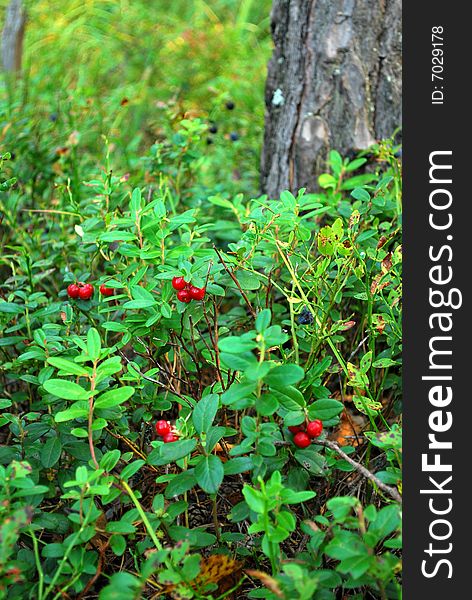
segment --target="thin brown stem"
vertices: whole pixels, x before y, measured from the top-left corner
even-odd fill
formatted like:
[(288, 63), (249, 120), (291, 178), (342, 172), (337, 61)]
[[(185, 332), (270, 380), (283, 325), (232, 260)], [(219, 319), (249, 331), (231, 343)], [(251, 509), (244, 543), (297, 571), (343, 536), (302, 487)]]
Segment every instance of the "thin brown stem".
[(242, 296), (249, 310), (254, 318), (256, 317), (256, 313), (243, 289), (242, 289), (240, 284), (233, 272), (226, 264), (219, 250), (214, 245), (213, 247), (222, 265), (235, 284)]
[(351, 458), (335, 443), (329, 440), (316, 440), (316, 444), (324, 446), (333, 450), (356, 469), (361, 474), (366, 478), (373, 482), (380, 489), (385, 493), (398, 502), (402, 504), (402, 498), (397, 489), (384, 483), (361, 464), (355, 461)]

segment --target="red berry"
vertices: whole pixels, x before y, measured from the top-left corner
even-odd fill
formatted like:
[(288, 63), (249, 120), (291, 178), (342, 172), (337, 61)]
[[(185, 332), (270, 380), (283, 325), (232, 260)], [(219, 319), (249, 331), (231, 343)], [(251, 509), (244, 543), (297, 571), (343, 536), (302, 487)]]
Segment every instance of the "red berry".
[(188, 303), (190, 302), (192, 298), (189, 291), (187, 289), (183, 289), (178, 291), (177, 296), (178, 300), (184, 303)]
[(310, 438), (315, 438), (320, 436), (323, 430), (323, 425), (321, 421), (322, 420), (317, 419), (316, 420), (309, 422), (307, 426), (307, 433)]
[(99, 289), (102, 296), (104, 296), (108, 297), (113, 295), (114, 294), (114, 290), (112, 288), (108, 288), (105, 284), (101, 284)]
[(307, 433), (303, 432), (299, 432), (294, 435), (293, 441), (296, 446), (300, 448), (304, 448), (308, 447), (311, 443), (311, 440)]
[(178, 438), (173, 432), (169, 432), (163, 436), (163, 439), (164, 443), (168, 443), (173, 442), (178, 440)]
[(203, 300), (204, 297), (206, 292), (206, 288), (205, 287), (199, 288), (195, 286), (191, 286), (189, 290), (190, 295), (192, 299), (197, 300)]
[(161, 437), (169, 433), (170, 431), (170, 424), (165, 420), (160, 420), (156, 423), (155, 427), (157, 435), (161, 436)]
[(86, 284), (84, 285), (79, 290), (79, 298), (83, 300), (88, 300), (92, 297), (94, 290), (93, 286), (90, 284)]
[(184, 278), (180, 276), (178, 277), (174, 277), (172, 280), (172, 286), (176, 291), (182, 290), (188, 285)]
[(303, 429), (302, 425), (297, 425), (299, 426), (289, 426), (288, 429), (291, 433), (295, 434), (301, 431), (303, 431)]
[(67, 293), (69, 297), (75, 299), (79, 297), (79, 293), (80, 289), (78, 285), (73, 283), (74, 284), (70, 284), (67, 288)]

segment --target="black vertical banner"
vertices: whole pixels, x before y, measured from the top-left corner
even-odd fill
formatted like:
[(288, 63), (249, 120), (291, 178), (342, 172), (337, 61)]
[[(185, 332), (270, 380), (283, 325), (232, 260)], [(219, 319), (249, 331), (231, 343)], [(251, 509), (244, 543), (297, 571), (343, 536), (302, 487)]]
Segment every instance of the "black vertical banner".
[(404, 309), (404, 380), (405, 384), (404, 405), (404, 592), (407, 599), (443, 600), (470, 597), (470, 573), (468, 544), (471, 534), (470, 471), (468, 467), (470, 450), (471, 347), (468, 286), (465, 279), (470, 279), (472, 170), (470, 158), (471, 103), (469, 99), (472, 32), (467, 14), (468, 4), (433, 0), (429, 2), (405, 1), (403, 5), (404, 109), (403, 131), (404, 189)]

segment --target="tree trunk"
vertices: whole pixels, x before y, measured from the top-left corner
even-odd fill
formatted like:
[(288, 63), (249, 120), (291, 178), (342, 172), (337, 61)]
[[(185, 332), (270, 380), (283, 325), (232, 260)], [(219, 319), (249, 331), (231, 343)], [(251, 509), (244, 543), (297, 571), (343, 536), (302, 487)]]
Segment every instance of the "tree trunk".
[(380, 138), (391, 136), (401, 123), (401, 0), (274, 0), (271, 17), (272, 34), (275, 46), (268, 68), (265, 98), (266, 104), (265, 131), (261, 165), (263, 192), (274, 198), (284, 189), (295, 191), (303, 187), (311, 191), (316, 189), (318, 175), (325, 170), (329, 149), (336, 149), (342, 154), (367, 148)]
[(22, 0), (11, 0), (6, 10), (4, 27), (2, 33), (2, 61), (3, 67), (6, 72), (19, 72), (21, 69), (23, 40), (26, 17), (23, 5)]

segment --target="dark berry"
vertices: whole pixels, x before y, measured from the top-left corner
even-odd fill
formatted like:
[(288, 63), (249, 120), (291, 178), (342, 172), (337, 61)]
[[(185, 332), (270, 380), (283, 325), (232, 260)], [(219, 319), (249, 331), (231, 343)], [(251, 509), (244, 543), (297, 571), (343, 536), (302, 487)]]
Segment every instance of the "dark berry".
[(216, 134), (218, 131), (218, 126), (214, 123), (213, 123), (209, 126), (208, 131), (212, 134)]
[(173, 432), (169, 432), (163, 436), (163, 439), (164, 443), (168, 443), (173, 442), (178, 440), (178, 438)]
[(170, 425), (168, 421), (164, 420), (159, 420), (158, 422), (157, 420), (155, 427), (157, 435), (161, 436), (161, 437), (166, 435), (170, 433)]
[(304, 307), (300, 313), (297, 320), (298, 324), (303, 325), (308, 325), (313, 323), (314, 319), (313, 315), (310, 310), (306, 307)]
[(206, 140), (206, 144), (208, 145), (212, 145), (213, 143), (213, 139), (210, 137), (209, 136)]
[(225, 105), (228, 110), (233, 110), (235, 107), (235, 103), (232, 101), (227, 101)]
[(232, 132), (231, 131), (230, 136), (231, 141), (235, 142), (235, 141), (239, 140), (239, 136), (238, 133), (234, 132)]
[(315, 438), (320, 436), (323, 430), (323, 425), (321, 421), (321, 420), (316, 419), (308, 423), (307, 428), (307, 433), (310, 438)]
[(113, 295), (114, 294), (114, 290), (112, 288), (108, 288), (106, 285), (102, 284), (99, 289), (102, 296), (104, 296), (108, 297)]
[(180, 276), (178, 277), (174, 277), (172, 280), (172, 286), (176, 291), (182, 290), (188, 285), (184, 278)]
[(84, 284), (79, 290), (79, 298), (83, 300), (88, 300), (92, 297), (94, 290), (93, 286), (90, 284)]
[(304, 448), (308, 447), (311, 443), (311, 440), (307, 433), (303, 432), (299, 432), (294, 435), (293, 441), (296, 446), (300, 448)]
[(189, 290), (186, 289), (182, 289), (178, 291), (177, 296), (178, 300), (184, 303), (189, 303), (192, 299)]
[(291, 433), (295, 434), (301, 431), (303, 431), (303, 427), (300, 425), (298, 426), (289, 426), (288, 429)]
[(206, 288), (205, 287), (199, 288), (195, 286), (191, 286), (189, 289), (189, 293), (191, 298), (195, 300), (203, 300), (204, 297), (206, 292)]
[(67, 293), (69, 297), (75, 299), (79, 297), (79, 295), (80, 289), (78, 285), (74, 283), (71, 283), (67, 288)]

